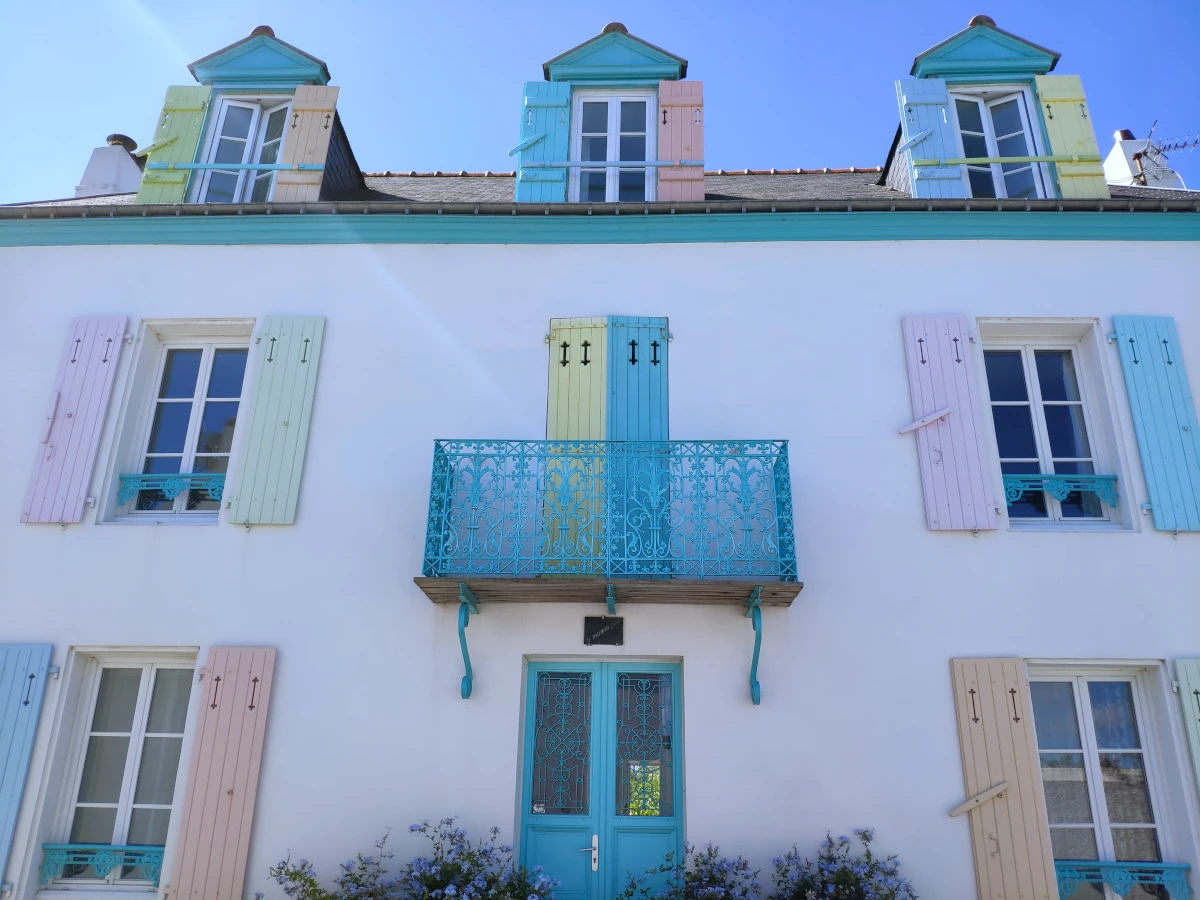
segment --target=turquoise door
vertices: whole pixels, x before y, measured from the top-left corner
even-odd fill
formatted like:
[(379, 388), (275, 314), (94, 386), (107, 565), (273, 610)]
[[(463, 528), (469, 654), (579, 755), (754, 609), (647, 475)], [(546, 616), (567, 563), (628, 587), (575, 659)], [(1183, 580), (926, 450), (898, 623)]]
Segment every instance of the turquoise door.
[(682, 786), (679, 667), (671, 664), (626, 662), (553, 662), (531, 662), (528, 680), (521, 831), (521, 861), (527, 866), (542, 865), (547, 875), (562, 882), (555, 892), (557, 900), (611, 900), (626, 887), (630, 873), (640, 876), (662, 863), (667, 853), (682, 854), (683, 791)]

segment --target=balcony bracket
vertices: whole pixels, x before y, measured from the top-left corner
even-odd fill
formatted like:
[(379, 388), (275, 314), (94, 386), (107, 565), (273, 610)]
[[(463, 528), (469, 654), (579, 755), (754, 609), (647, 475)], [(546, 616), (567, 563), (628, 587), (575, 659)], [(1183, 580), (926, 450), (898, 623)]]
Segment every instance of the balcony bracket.
[(608, 614), (611, 616), (616, 614), (615, 603), (616, 605), (615, 589), (615, 585), (609, 582), (606, 586), (606, 597)]
[(745, 616), (752, 619), (755, 635), (753, 656), (749, 679), (751, 700), (754, 705), (760, 705), (761, 699), (761, 690), (757, 676), (762, 637), (761, 586), (757, 586), (753, 589), (747, 602)]
[(466, 629), (469, 623), (469, 615), (473, 613), (478, 614), (478, 601), (468, 586), (464, 583), (459, 583), (459, 595), (460, 605), (458, 621), (458, 632), (465, 670), (465, 674), (461, 682), (460, 692), (462, 699), (470, 699), (473, 685), (473, 673), (466, 638)]

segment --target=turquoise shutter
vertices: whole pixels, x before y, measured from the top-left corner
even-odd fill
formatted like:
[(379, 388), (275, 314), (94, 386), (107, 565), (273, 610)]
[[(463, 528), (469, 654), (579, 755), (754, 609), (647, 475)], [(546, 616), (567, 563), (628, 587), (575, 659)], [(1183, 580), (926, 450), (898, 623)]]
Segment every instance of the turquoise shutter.
[(29, 765), (51, 658), (51, 644), (0, 644), (0, 881), (3, 883)]
[(1200, 792), (1200, 659), (1176, 659), (1176, 670), (1184, 716), (1185, 728), (1190, 749), (1196, 778), (1196, 787)]
[(290, 524), (294, 522), (323, 337), (324, 317), (269, 316), (264, 319), (261, 331), (256, 339), (257, 377), (246, 421), (246, 430), (238, 455), (229, 503), (228, 522), (239, 524)]
[(961, 168), (957, 166), (914, 166), (915, 159), (943, 159), (959, 157), (958, 141), (952, 123), (946, 82), (939, 78), (900, 78), (896, 83), (902, 130), (901, 143), (897, 151), (903, 165), (907, 167), (912, 196), (916, 198), (961, 198), (965, 196)]
[(570, 143), (570, 84), (562, 82), (526, 82), (524, 89), (524, 100), (521, 112), (520, 142), (509, 155), (518, 154), (518, 164), (515, 199), (519, 202), (565, 202), (568, 171), (562, 168), (543, 168), (529, 163), (563, 162), (568, 160)]
[(1155, 528), (1170, 531), (1200, 531), (1200, 428), (1174, 321), (1171, 317), (1141, 316), (1114, 316), (1114, 326)]
[(607, 440), (668, 440), (668, 319), (660, 317), (633, 317), (611, 316), (609, 320), (608, 349), (609, 393), (607, 415)]

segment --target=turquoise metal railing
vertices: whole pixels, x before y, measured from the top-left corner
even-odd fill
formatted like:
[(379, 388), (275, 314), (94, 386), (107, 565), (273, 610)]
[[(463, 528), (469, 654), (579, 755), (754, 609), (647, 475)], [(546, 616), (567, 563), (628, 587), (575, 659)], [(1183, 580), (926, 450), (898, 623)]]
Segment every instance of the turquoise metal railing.
[(1116, 491), (1117, 475), (1107, 475), (1036, 474), (1032, 475), (1024, 475), (1004, 474), (1003, 478), (1007, 504), (1010, 506), (1021, 499), (1026, 491), (1044, 491), (1061, 502), (1072, 492), (1088, 492), (1096, 494), (1100, 500), (1112, 507), (1117, 507), (1118, 495)]
[(123, 506), (132, 500), (142, 491), (159, 491), (167, 499), (173, 499), (185, 490), (201, 490), (206, 492), (210, 499), (219, 501), (222, 497), (225, 479), (225, 473), (192, 473), (184, 474), (149, 475), (145, 474), (119, 474), (118, 506)]
[(144, 878), (157, 887), (160, 880), (164, 848), (160, 846), (130, 845), (64, 844), (43, 844), (44, 860), (41, 868), (40, 883), (43, 887), (55, 878), (72, 877), (71, 868), (78, 867), (80, 876), (88, 868), (92, 869), (95, 878), (106, 879), (117, 866), (140, 868)]
[(440, 440), (435, 442), (423, 572), (430, 577), (577, 575), (614, 578), (764, 578), (797, 580), (787, 442), (772, 440), (716, 441), (554, 441)]
[[(1164, 887), (1172, 900), (1190, 900), (1191, 892), (1188, 883), (1189, 863), (1121, 862), (1066, 860), (1055, 860), (1055, 867), (1060, 900), (1067, 900), (1082, 884), (1107, 884), (1118, 896), (1127, 897), (1136, 885), (1154, 885)], [(1157, 896), (1152, 891), (1148, 896)]]

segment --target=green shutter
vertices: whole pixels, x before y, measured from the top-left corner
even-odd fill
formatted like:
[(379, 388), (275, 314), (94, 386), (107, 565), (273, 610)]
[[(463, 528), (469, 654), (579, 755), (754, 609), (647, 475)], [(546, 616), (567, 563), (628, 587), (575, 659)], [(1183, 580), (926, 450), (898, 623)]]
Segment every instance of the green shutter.
[(174, 170), (150, 168), (150, 163), (195, 163), (211, 92), (210, 86), (173, 86), (168, 88), (165, 100), (147, 159), (147, 164), (137, 196), (137, 203), (179, 203), (185, 201), (189, 172), (185, 170)]
[(1178, 684), (1184, 715), (1185, 727), (1196, 777), (1196, 787), (1200, 792), (1200, 659), (1176, 659), (1176, 668)]
[(325, 319), (321, 317), (289, 316), (267, 316), (254, 345), (257, 374), (240, 447), (230, 487), (228, 522), (240, 524), (290, 524), (294, 522), (320, 357)]

